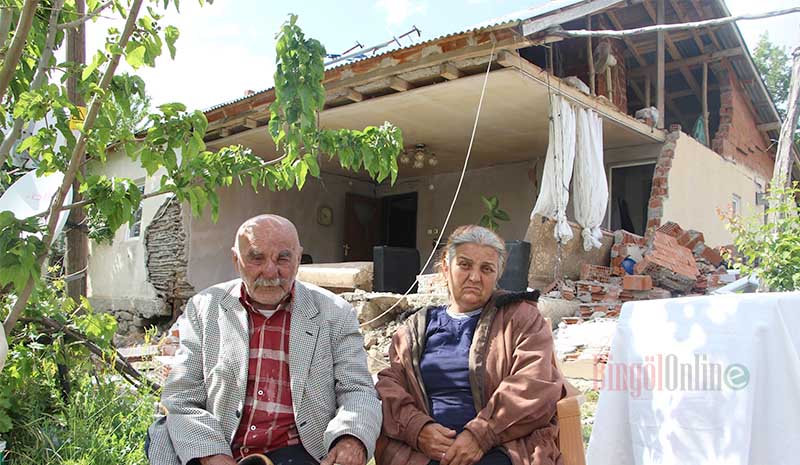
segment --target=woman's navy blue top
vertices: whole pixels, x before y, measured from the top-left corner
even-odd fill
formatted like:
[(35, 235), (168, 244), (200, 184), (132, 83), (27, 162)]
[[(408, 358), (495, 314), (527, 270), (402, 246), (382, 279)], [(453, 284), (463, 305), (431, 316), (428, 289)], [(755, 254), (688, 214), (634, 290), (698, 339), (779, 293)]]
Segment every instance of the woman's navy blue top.
[(438, 423), (459, 433), (463, 431), (465, 425), (477, 416), (469, 378), (469, 352), (481, 310), (460, 314), (447, 312), (446, 306), (432, 308), (429, 312), (426, 333), (426, 342), (420, 363), (421, 376), (431, 405), (432, 418)]

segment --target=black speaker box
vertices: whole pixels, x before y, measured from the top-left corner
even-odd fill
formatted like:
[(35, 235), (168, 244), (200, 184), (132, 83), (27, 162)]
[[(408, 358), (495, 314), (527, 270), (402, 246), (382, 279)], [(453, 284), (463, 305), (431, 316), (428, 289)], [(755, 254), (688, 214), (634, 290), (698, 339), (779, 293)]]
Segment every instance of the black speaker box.
[[(373, 290), (379, 292), (405, 293), (414, 282), (419, 271), (420, 259), (418, 250), (414, 248), (383, 246), (374, 246), (373, 251), (373, 269), (374, 273)], [(411, 292), (416, 292), (416, 285), (415, 285)]]

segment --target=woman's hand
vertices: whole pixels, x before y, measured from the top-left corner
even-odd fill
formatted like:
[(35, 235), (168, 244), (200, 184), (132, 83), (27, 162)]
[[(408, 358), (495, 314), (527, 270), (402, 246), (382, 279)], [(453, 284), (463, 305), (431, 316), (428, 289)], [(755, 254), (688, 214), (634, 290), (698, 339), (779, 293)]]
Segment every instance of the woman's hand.
[(430, 460), (437, 461), (442, 461), (446, 452), (454, 443), (456, 432), (437, 423), (429, 423), (421, 429), (418, 438), (418, 447)]
[(473, 465), (481, 459), (484, 454), (476, 439), (470, 431), (464, 430), (458, 436), (440, 461), (442, 465)]

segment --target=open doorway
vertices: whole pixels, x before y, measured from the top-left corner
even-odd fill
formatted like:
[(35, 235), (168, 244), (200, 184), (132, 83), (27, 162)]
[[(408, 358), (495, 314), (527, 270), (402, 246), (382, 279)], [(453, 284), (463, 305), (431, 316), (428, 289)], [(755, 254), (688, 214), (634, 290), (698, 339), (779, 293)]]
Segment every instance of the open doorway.
[(411, 193), (382, 197), (382, 245), (397, 247), (416, 248), (417, 218), (417, 203), (418, 195), (415, 191)]
[(638, 235), (644, 235), (647, 225), (647, 212), (653, 177), (655, 162), (642, 163), (611, 167), (610, 172), (610, 212), (608, 224), (610, 230), (623, 229)]
[(343, 249), (343, 261), (372, 261), (373, 255), (373, 246), (378, 244), (380, 239), (381, 211), (381, 201), (377, 199), (347, 192), (345, 199), (345, 225)]
[(345, 204), (345, 226), (343, 250), (343, 261), (373, 261), (373, 246), (384, 245), (395, 247), (416, 248), (417, 213), (417, 205), (418, 195), (415, 191), (411, 193), (375, 198), (350, 193), (346, 193)]

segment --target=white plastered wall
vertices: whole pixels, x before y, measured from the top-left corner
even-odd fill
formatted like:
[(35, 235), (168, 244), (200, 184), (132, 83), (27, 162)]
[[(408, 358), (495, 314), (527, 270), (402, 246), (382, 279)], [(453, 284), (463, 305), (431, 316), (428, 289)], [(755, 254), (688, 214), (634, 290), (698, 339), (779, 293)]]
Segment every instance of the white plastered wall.
[(706, 243), (713, 247), (732, 243), (732, 235), (726, 230), (717, 210), (726, 211), (730, 208), (735, 194), (741, 199), (741, 214), (748, 215), (763, 212), (763, 207), (755, 205), (756, 192), (762, 192), (768, 181), (761, 178), (749, 169), (725, 159), (686, 134), (682, 133), (676, 143), (675, 154), (668, 176), (669, 196), (663, 202), (663, 222), (674, 221), (684, 229), (694, 229), (703, 233)]

